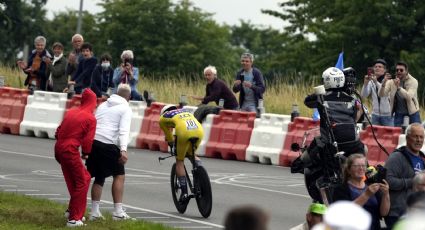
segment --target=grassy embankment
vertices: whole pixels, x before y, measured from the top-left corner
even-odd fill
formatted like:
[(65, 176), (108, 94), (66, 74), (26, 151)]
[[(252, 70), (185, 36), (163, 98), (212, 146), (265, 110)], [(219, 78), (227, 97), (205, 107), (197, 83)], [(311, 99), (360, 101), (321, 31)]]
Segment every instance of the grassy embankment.
[[(282, 114), (290, 114), (292, 110), (292, 104), (298, 104), (300, 115), (306, 117), (311, 117), (313, 111), (306, 107), (303, 103), (305, 96), (313, 92), (313, 87), (319, 85), (319, 79), (315, 82), (310, 82), (300, 81), (296, 84), (288, 83), (291, 81), (286, 77), (280, 77), (272, 84), (267, 84), (266, 92), (264, 95), (264, 102), (267, 113)], [(139, 80), (138, 88), (140, 93), (146, 90), (154, 93), (155, 100), (160, 102), (169, 103), (178, 103), (181, 94), (190, 95), (199, 95), (201, 96), (205, 94), (205, 80), (201, 78), (195, 81), (182, 76), (172, 79), (158, 79), (154, 76), (145, 77), (143, 75)], [(0, 76), (5, 76), (5, 80), (6, 84), (13, 87), (22, 88), (25, 77), (22, 71), (0, 66)], [(232, 73), (227, 73), (218, 76), (223, 79), (231, 86), (233, 83), (233, 77)], [(189, 105), (196, 105), (200, 102), (189, 98)], [(421, 113), (421, 117), (425, 119), (425, 111), (422, 105)], [(365, 100), (366, 105), (371, 109), (369, 100)]]
[[(0, 192), (0, 229), (6, 229), (30, 230), (39, 229), (70, 229), (66, 227), (66, 219), (63, 215), (66, 206), (46, 199), (39, 199), (14, 193), (10, 193)], [(176, 228), (167, 227), (157, 224), (141, 221), (113, 221), (111, 215), (105, 214), (106, 220), (102, 221), (86, 221), (87, 225), (82, 229), (91, 230), (99, 230), (103, 229), (116, 230), (120, 229), (139, 230), (171, 230)]]

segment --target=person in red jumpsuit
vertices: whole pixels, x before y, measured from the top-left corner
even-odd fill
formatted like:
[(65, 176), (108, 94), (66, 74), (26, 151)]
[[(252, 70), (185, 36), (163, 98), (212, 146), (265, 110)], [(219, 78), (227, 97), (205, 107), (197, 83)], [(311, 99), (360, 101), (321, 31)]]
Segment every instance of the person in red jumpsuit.
[[(96, 120), (94, 115), (94, 111), (97, 105), (96, 95), (91, 89), (87, 89), (83, 92), (80, 107), (70, 110), (66, 113), (62, 122), (56, 131), (55, 157), (61, 166), (64, 177), (70, 196), (68, 208), (69, 215), (67, 225), (69, 227), (84, 225), (82, 221), (86, 209), (87, 197), (91, 176), (85, 167), (81, 159), (86, 159), (91, 150), (96, 128)], [(80, 159), (79, 147), (81, 146), (82, 154)]]

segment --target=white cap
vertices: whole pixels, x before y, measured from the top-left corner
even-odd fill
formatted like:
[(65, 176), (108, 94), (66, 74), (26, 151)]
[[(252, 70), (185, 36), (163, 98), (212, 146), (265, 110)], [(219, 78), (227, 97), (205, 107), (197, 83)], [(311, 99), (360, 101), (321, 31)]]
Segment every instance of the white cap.
[(358, 205), (353, 202), (347, 201), (337, 201), (329, 206), (327, 211), (324, 216), (324, 223), (332, 229), (357, 230), (368, 230), (371, 224), (371, 215), (364, 209)]

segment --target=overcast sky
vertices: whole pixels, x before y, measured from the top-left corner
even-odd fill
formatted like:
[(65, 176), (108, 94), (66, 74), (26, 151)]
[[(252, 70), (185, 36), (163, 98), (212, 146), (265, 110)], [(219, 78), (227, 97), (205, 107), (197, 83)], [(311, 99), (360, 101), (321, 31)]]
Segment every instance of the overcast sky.
[[(252, 24), (270, 26), (276, 29), (282, 29), (283, 25), (283, 20), (267, 15), (261, 13), (261, 9), (268, 9), (279, 10), (278, 5), (283, 0), (191, 0), (195, 6), (201, 8), (204, 12), (214, 13), (213, 17), (217, 22), (221, 24), (225, 23), (229, 25), (238, 25), (240, 20), (250, 20)], [(80, 0), (48, 0), (46, 6), (49, 18), (53, 18), (53, 12), (63, 11), (67, 8), (77, 10), (79, 9)], [(100, 0), (84, 0), (83, 9), (95, 14), (103, 9), (95, 4), (103, 1)], [(176, 0), (171, 0), (174, 2), (179, 2)]]

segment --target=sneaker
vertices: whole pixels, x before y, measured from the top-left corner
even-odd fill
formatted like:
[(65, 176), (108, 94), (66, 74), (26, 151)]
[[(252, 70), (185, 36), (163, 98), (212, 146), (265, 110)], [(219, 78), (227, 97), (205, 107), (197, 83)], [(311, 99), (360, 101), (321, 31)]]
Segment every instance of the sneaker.
[(143, 92), (142, 99), (146, 102), (147, 102), (149, 98), (149, 94), (147, 90), (144, 90)]
[(105, 219), (101, 213), (100, 212), (96, 214), (93, 214), (93, 212), (90, 216), (89, 220), (92, 221), (101, 220), (105, 220)]
[(124, 211), (123, 211), (119, 213), (113, 212), (112, 215), (112, 219), (115, 220), (136, 220), (136, 219), (131, 217)]
[[(68, 208), (64, 213), (64, 216), (67, 220), (68, 219), (70, 214)], [(86, 218), (83, 216), (81, 220), (82, 221), (86, 221)]]
[(67, 227), (78, 227), (85, 226), (85, 224), (80, 220), (71, 220), (67, 222)]
[(180, 204), (184, 204), (188, 203), (189, 199), (190, 199), (188, 195), (189, 194), (183, 193), (180, 195), (179, 202)]
[(153, 98), (152, 100), (151, 96), (148, 91), (144, 90), (143, 94), (142, 98), (143, 96), (143, 99), (146, 103), (149, 108), (150, 106), (153, 101)]

